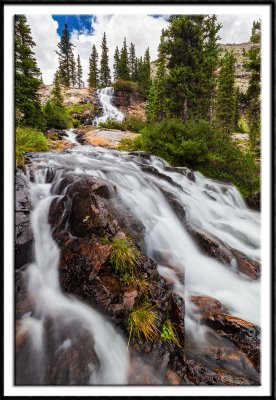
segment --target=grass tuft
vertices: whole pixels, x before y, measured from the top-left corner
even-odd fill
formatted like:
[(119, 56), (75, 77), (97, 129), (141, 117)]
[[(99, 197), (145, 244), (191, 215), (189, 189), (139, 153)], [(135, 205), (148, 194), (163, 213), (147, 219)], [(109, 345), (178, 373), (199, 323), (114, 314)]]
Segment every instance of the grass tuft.
[(179, 342), (178, 337), (172, 322), (171, 321), (167, 319), (163, 325), (160, 337), (164, 340), (172, 341), (173, 342), (177, 344), (177, 346), (181, 347)]
[(157, 329), (156, 324), (157, 320), (157, 316), (153, 310), (155, 308), (147, 301), (146, 301), (136, 308), (133, 309), (129, 315), (128, 320), (129, 342), (131, 338), (144, 339), (152, 341), (157, 337)]
[(23, 165), (25, 160), (24, 156), (24, 152), (42, 151), (48, 150), (48, 143), (46, 139), (43, 135), (43, 133), (34, 128), (26, 127), (17, 127), (16, 130), (16, 165)]
[(110, 257), (110, 263), (114, 266), (115, 272), (118, 276), (123, 276), (127, 274), (133, 277), (134, 273), (136, 264), (139, 259), (140, 255), (139, 251), (136, 248), (129, 239), (118, 238), (114, 238), (112, 242), (112, 251)]

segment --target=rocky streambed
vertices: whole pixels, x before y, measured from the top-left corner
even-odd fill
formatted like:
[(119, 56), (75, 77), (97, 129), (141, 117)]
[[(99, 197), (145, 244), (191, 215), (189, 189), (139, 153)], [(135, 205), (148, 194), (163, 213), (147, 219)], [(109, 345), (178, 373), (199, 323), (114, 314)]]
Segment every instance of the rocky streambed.
[[(202, 385), (256, 385), (260, 383), (259, 283), (261, 272), (259, 253), (259, 213), (247, 208), (242, 198), (234, 187), (208, 179), (186, 168), (172, 168), (159, 158), (143, 153), (129, 153), (88, 146), (78, 146), (67, 151), (29, 154), (27, 166), (16, 173), (16, 255), (15, 259), (16, 317), (16, 384), (129, 384)], [(125, 254), (132, 253), (134, 262), (116, 264), (118, 249)], [(134, 267), (129, 271), (127, 263)]]

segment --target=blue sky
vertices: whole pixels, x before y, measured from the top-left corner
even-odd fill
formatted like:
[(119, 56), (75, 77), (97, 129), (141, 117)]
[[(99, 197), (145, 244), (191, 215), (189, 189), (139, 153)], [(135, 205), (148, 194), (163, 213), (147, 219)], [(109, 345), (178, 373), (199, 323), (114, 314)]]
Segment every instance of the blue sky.
[(91, 21), (93, 17), (92, 15), (52, 15), (53, 19), (58, 22), (58, 27), (57, 31), (60, 37), (65, 23), (67, 22), (70, 33), (73, 29), (80, 31), (87, 31), (91, 33), (93, 33), (91, 27)]

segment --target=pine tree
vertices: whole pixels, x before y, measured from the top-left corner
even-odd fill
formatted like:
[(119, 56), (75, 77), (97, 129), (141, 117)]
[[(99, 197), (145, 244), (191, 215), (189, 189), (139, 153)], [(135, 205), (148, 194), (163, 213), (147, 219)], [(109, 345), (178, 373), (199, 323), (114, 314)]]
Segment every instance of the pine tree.
[(248, 61), (244, 64), (244, 68), (250, 73), (249, 82), (247, 93), (248, 105), (248, 116), (250, 132), (250, 137), (253, 148), (259, 142), (260, 138), (260, 76), (261, 62), (260, 53), (261, 31), (261, 24), (260, 20), (254, 22), (253, 23), (250, 41), (251, 41), (251, 48), (244, 54), (248, 57)]
[(131, 42), (129, 50), (129, 68), (130, 78), (132, 81), (136, 81), (137, 77), (135, 68), (136, 62), (135, 45)]
[(115, 50), (114, 57), (114, 62), (113, 66), (114, 70), (113, 75), (114, 77), (114, 81), (118, 80), (120, 77), (120, 53), (118, 47), (118, 45)]
[(110, 86), (111, 82), (111, 77), (109, 65), (108, 49), (107, 44), (106, 36), (105, 31), (104, 33), (101, 46), (102, 50), (100, 65), (100, 82), (101, 86), (106, 87)]
[(165, 116), (165, 99), (166, 99), (165, 95), (166, 89), (165, 90), (166, 84), (166, 59), (163, 48), (164, 40), (164, 30), (162, 30), (159, 48), (158, 49), (157, 70), (156, 76), (151, 85), (148, 98), (147, 107), (147, 115), (149, 120), (153, 122), (156, 121), (161, 121)]
[(77, 75), (76, 62), (75, 60), (73, 51), (70, 51), (69, 60), (69, 86), (74, 87), (72, 88), (76, 87), (77, 83)]
[(90, 88), (97, 88), (99, 83), (99, 79), (98, 62), (98, 55), (95, 44), (94, 46), (93, 44), (92, 51), (89, 61), (89, 67), (88, 84)]
[(219, 38), (218, 33), (222, 26), (222, 25), (217, 22), (217, 15), (208, 15), (204, 17), (203, 24), (203, 58), (201, 66), (201, 81), (198, 96), (198, 112), (197, 114), (198, 118), (205, 119), (212, 123), (214, 111), (214, 106), (216, 83), (215, 72), (218, 67), (220, 50), (218, 43)]
[(146, 51), (143, 58), (138, 59), (137, 64), (137, 79), (139, 86), (141, 94), (146, 98), (148, 96), (150, 88), (151, 83), (150, 74), (150, 56), (149, 49), (148, 47)]
[(226, 52), (221, 62), (221, 67), (218, 80), (218, 84), (216, 104), (216, 124), (221, 130), (223, 134), (226, 134), (226, 137), (233, 131), (235, 123), (235, 106), (236, 100), (235, 77), (235, 58), (232, 52)]
[(20, 123), (26, 125), (41, 128), (43, 125), (43, 115), (41, 109), (41, 105), (39, 97), (38, 90), (41, 84), (40, 77), (41, 74), (34, 56), (33, 48), (35, 45), (31, 34), (31, 30), (27, 22), (26, 16), (22, 15), (16, 15), (15, 18), (15, 102), (17, 114), (20, 114)]
[(176, 15), (169, 18), (169, 26), (164, 33), (164, 51), (168, 61), (168, 66), (169, 74), (166, 82), (166, 86), (168, 97), (166, 106), (169, 116), (179, 116), (184, 120), (194, 117), (198, 115), (199, 106), (197, 101), (202, 78), (203, 46), (203, 27), (204, 15)]
[(63, 97), (61, 92), (60, 81), (59, 72), (56, 72), (54, 76), (54, 82), (53, 80), (54, 86), (51, 92), (51, 101), (55, 106), (59, 107), (63, 107)]
[(123, 80), (130, 80), (130, 75), (128, 59), (128, 51), (126, 42), (126, 38), (124, 38), (123, 46), (120, 53), (119, 73), (119, 78)]
[(60, 42), (58, 44), (59, 51), (56, 52), (59, 56), (59, 67), (60, 83), (66, 87), (70, 87), (70, 84), (75, 80), (74, 73), (75, 64), (75, 60), (73, 60), (73, 46), (70, 40), (68, 25), (65, 23)]
[(82, 88), (83, 86), (83, 82), (82, 78), (83, 74), (83, 71), (80, 60), (80, 56), (78, 54), (77, 63), (77, 86), (78, 88)]

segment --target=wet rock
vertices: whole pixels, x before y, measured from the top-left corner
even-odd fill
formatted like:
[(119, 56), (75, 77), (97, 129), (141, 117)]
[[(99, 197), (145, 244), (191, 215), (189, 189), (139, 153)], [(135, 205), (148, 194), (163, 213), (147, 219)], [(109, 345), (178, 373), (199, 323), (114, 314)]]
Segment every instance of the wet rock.
[(28, 286), (26, 276), (26, 271), (21, 270), (17, 270), (15, 273), (15, 319), (19, 319), (25, 316), (30, 316), (33, 312), (35, 307), (34, 302), (30, 295), (28, 291)]
[(44, 135), (47, 139), (54, 140), (60, 140), (67, 136), (68, 136), (65, 130), (51, 129), (52, 130), (48, 130)]
[(237, 250), (232, 250), (232, 252), (235, 257), (237, 261), (237, 270), (255, 280), (259, 278), (260, 278), (261, 273), (260, 268), (261, 270), (261, 266), (259, 262), (255, 260), (253, 260), (248, 257), (243, 253)]
[(162, 173), (158, 171), (155, 167), (146, 165), (142, 165), (141, 168), (142, 171), (156, 176), (162, 180), (164, 180), (172, 185), (172, 186), (176, 187), (182, 191), (183, 191), (183, 189), (181, 185), (180, 185), (176, 182), (169, 176)]
[(166, 166), (164, 169), (167, 171), (178, 173), (182, 175), (187, 177), (190, 181), (195, 182), (195, 176), (194, 171), (189, 169), (190, 168), (184, 167), (176, 167)]
[(223, 313), (205, 313), (202, 317), (202, 322), (210, 327), (215, 330), (218, 335), (229, 340), (239, 349), (246, 355), (253, 364), (256, 370), (259, 371), (260, 367), (260, 328), (257, 326), (249, 322), (233, 316)]
[(227, 313), (227, 307), (226, 307), (219, 301), (213, 298), (208, 296), (199, 295), (195, 295), (190, 297), (190, 301), (194, 304), (194, 309), (193, 309), (195, 317), (199, 317), (203, 315), (202, 314), (210, 312), (221, 313)]
[(30, 196), (30, 189), (26, 177), (22, 174), (17, 174), (16, 177), (15, 187), (16, 191), (15, 208), (15, 268), (18, 269), (33, 260), (33, 235), (30, 220), (31, 204), (29, 196)]
[(261, 197), (260, 192), (258, 192), (246, 197), (245, 200), (246, 203), (248, 207), (256, 211), (260, 211), (261, 209)]
[(142, 245), (144, 238), (146, 230), (144, 225), (142, 221), (140, 220), (135, 216), (127, 209), (120, 204), (120, 202), (118, 198), (116, 198), (113, 203), (114, 211), (117, 220), (119, 225), (140, 245)]
[(218, 238), (198, 227), (190, 223), (186, 224), (186, 226), (188, 231), (196, 241), (198, 245), (199, 245), (201, 249), (206, 255), (211, 256), (219, 260), (225, 264), (230, 264), (234, 257), (230, 250), (220, 242)]
[(177, 198), (174, 194), (166, 190), (159, 185), (156, 185), (162, 193), (168, 202), (172, 209), (175, 213), (181, 222), (184, 222), (186, 219), (186, 210), (184, 206), (182, 204)]
[(129, 287), (131, 288), (126, 288), (123, 295), (123, 303), (125, 307), (127, 310), (131, 310), (135, 303), (136, 299), (138, 295), (138, 293), (137, 289), (133, 288)]

